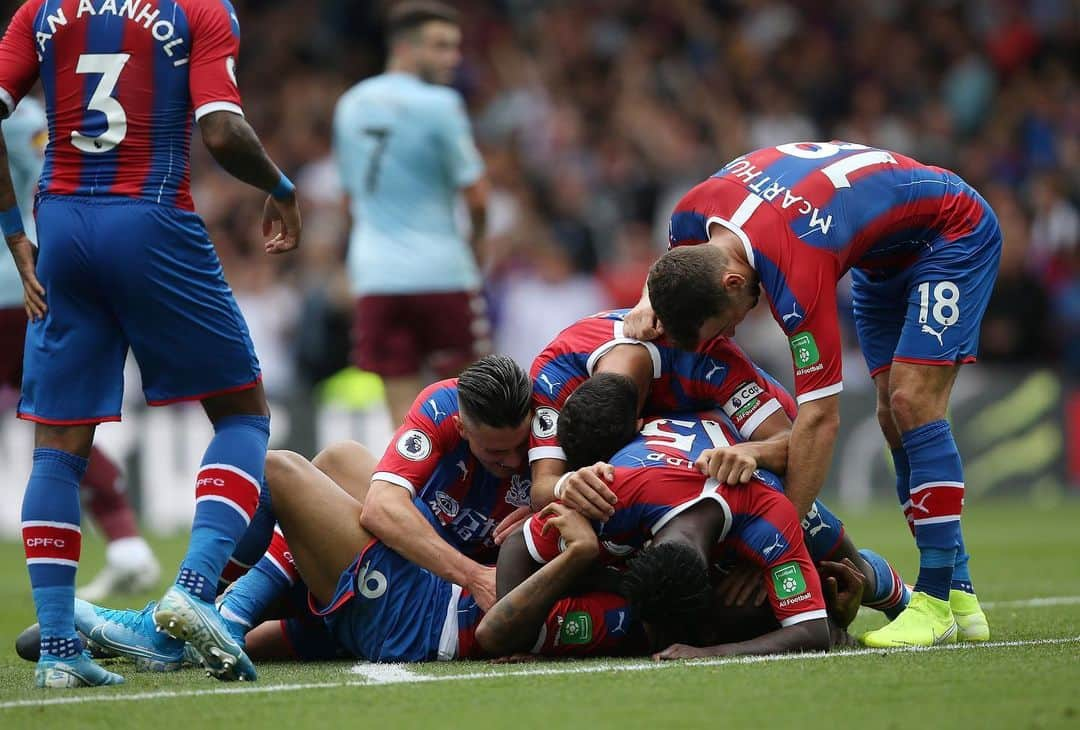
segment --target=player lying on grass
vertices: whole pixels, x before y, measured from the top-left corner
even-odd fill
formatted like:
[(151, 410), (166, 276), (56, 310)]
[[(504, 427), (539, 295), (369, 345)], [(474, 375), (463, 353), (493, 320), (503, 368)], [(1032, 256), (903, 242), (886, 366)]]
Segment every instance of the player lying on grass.
[[(404, 559), (359, 525), (363, 505), (307, 460), (290, 452), (270, 452), (266, 467), (267, 481), (282, 524), (265, 556), (223, 596), (219, 609), (233, 636), (253, 659), (293, 658), (328, 659), (342, 656), (386, 662), (485, 657), (521, 652), (553, 656), (642, 655), (678, 640), (717, 634), (696, 623), (717, 612), (708, 610), (716, 599), (703, 575), (690, 572), (691, 595), (656, 593), (656, 579), (680, 581), (678, 576), (695, 567), (678, 551), (654, 551), (631, 563), (623, 576), (607, 570), (587, 577), (601, 551), (595, 532), (582, 515), (556, 503), (543, 512), (547, 533), (563, 547), (560, 553), (508, 593), (485, 615), (468, 592)], [(160, 671), (179, 668), (180, 663), (136, 651), (123, 639), (129, 625), (141, 623), (141, 612), (104, 609), (79, 601), (76, 612), (79, 628), (94, 646), (135, 660), (141, 668)], [(259, 622), (285, 598), (299, 591), (307, 595), (311, 612), (290, 619)], [(832, 566), (840, 578), (849, 614), (858, 606), (862, 578), (852, 566)], [(365, 448), (357, 446), (355, 468), (370, 475), (376, 460)], [(637, 619), (642, 613), (653, 618), (647, 623)]]
[[(636, 392), (632, 382), (622, 376), (607, 374), (591, 378), (566, 401), (558, 432), (572, 466), (604, 460), (619, 450), (610, 460), (614, 470), (613, 490), (619, 498), (614, 515), (604, 523), (594, 522), (607, 560), (616, 562), (640, 549), (650, 539), (655, 547), (665, 541), (690, 542), (694, 550), (710, 544), (709, 562), (731, 563), (732, 554), (757, 564), (759, 586), (763, 568), (775, 618), (783, 629), (751, 643), (717, 649), (720, 653), (788, 650), (813, 647), (822, 637), (808, 627), (791, 631), (797, 624), (818, 618), (817, 609), (797, 610), (814, 603), (817, 579), (800, 529), (794, 534), (786, 527), (791, 505), (784, 498), (777, 477), (759, 469), (748, 484), (732, 487), (702, 475), (694, 466), (705, 446), (722, 447), (737, 441), (736, 429), (722, 413), (648, 419), (639, 434), (636, 416)], [(500, 593), (505, 592), (535, 568), (558, 553), (558, 543), (543, 536), (542, 521), (534, 516), (502, 546), (498, 573)], [(830, 551), (850, 558), (865, 574), (867, 594), (903, 595), (903, 583), (881, 558), (866, 551), (872, 562), (884, 566), (880, 572), (869, 566), (845, 535), (831, 541)], [(661, 541), (660, 532), (690, 510), (703, 515), (705, 528), (674, 530)], [(810, 535), (809, 544), (824, 546), (820, 531)], [(734, 592), (743, 593), (744, 580)]]
[[(622, 320), (628, 310), (614, 310), (582, 319), (562, 331), (538, 356), (532, 366), (534, 419), (529, 453), (532, 464), (532, 503), (536, 509), (553, 500), (556, 483), (561, 501), (597, 521), (606, 520), (614, 511), (615, 496), (609, 486), (614, 470), (600, 459), (568, 472), (558, 435), (559, 414), (571, 393), (597, 373), (621, 374), (631, 379), (637, 389), (638, 409), (647, 416), (660, 413), (722, 409), (738, 430), (738, 442), (725, 446), (708, 446), (695, 462), (702, 472), (728, 484), (745, 483), (759, 466), (782, 473), (787, 460), (787, 438), (798, 409), (794, 398), (778, 382), (753, 363), (731, 339), (721, 334), (703, 345), (698, 352), (682, 351), (662, 338), (648, 343), (626, 337)], [(819, 501), (813, 503), (802, 524), (813, 561), (832, 559), (838, 549), (872, 579), (866, 598), (867, 605), (895, 618), (906, 606), (911, 593), (886, 560), (870, 550), (856, 551), (849, 541), (844, 545), (843, 523)], [(757, 587), (756, 574), (742, 570), (728, 582), (731, 601)], [(513, 527), (509, 519), (497, 530), (496, 541), (501, 542)], [(765, 593), (757, 589), (755, 602), (764, 603)]]
[[(551, 655), (574, 655), (646, 653), (650, 646), (641, 627), (630, 620), (630, 603), (611, 588), (570, 596), (573, 581), (594, 564), (600, 550), (594, 533), (584, 518), (558, 504), (546, 516), (566, 548), (559, 558), (532, 576), (493, 609), (489, 621), (468, 591), (406, 560), (361, 526), (362, 504), (304, 458), (291, 452), (270, 452), (266, 466), (267, 481), (281, 525), (263, 559), (224, 595), (219, 609), (235, 640), (242, 643), (250, 625), (246, 648), (255, 659), (289, 656), (320, 660), (340, 655), (385, 662), (442, 660), (494, 655), (523, 646)], [(180, 663), (136, 651), (123, 639), (129, 625), (141, 623), (144, 612), (109, 610), (78, 602), (78, 626), (94, 645), (133, 659), (143, 668), (160, 671), (179, 668)], [(313, 623), (309, 617), (259, 623), (268, 610), (297, 587), (308, 592), (310, 612), (323, 620)], [(364, 447), (356, 447), (354, 468), (372, 475), (376, 460)]]
[[(478, 561), (494, 562), (494, 547), (491, 537), (495, 524), (518, 506), (528, 504), (528, 479), (525, 473), (525, 448), (531, 412), (529, 376), (508, 357), (488, 356), (468, 367), (459, 378), (436, 383), (422, 393), (373, 473), (356, 466), (362, 446), (347, 443), (337, 445), (320, 455), (321, 466), (340, 484), (366, 501), (360, 524), (403, 557), (439, 577), (468, 589), (483, 609), (494, 603), (494, 569)], [(148, 663), (169, 667), (178, 665), (183, 655), (183, 643), (172, 642), (154, 630), (150, 611), (137, 620), (127, 613), (123, 644), (149, 658)], [(270, 497), (269, 507), (276, 516), (277, 506)]]

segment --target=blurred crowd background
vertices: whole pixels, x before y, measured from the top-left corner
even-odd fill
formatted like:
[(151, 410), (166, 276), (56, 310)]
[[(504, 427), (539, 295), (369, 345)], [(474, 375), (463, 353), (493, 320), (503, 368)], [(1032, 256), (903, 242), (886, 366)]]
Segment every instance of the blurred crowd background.
[[(526, 365), (555, 333), (579, 316), (636, 302), (649, 265), (664, 248), (670, 207), (688, 188), (743, 151), (790, 141), (840, 139), (884, 147), (957, 171), (987, 197), (1001, 219), (1006, 244), (998, 286), (983, 326), (982, 360), (989, 362), (1058, 364), (1064, 373), (1080, 377), (1080, 114), (1078, 6), (1070, 0), (972, 0), (968, 1), (836, 0), (829, 2), (750, 0), (461, 0), (465, 57), (454, 85), (464, 94), (492, 182), (486, 283), (495, 329), (495, 347)], [(257, 222), (262, 199), (218, 170), (197, 144), (193, 189), (254, 335), (271, 396), (301, 393), (347, 364), (350, 299), (342, 265), (349, 223), (330, 150), (330, 126), (336, 98), (350, 85), (381, 70), (385, 51), (382, 22), (388, 2), (234, 0), (244, 30), (239, 78), (248, 117), (300, 188), (306, 219), (306, 239), (300, 253), (276, 259), (262, 255)], [(740, 342), (780, 376), (791, 377), (787, 346), (762, 310), (739, 329)], [(847, 357), (852, 376), (866, 378), (860, 357)]]

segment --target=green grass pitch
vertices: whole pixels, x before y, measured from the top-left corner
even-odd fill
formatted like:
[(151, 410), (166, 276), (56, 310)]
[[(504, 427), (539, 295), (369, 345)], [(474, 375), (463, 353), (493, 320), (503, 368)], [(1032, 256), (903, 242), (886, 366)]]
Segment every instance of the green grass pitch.
[[(986, 500), (967, 506), (965, 525), (975, 582), (990, 618), (993, 635), (990, 646), (964, 646), (916, 652), (876, 652), (654, 665), (645, 660), (542, 663), (497, 666), (478, 662), (383, 667), (351, 664), (262, 664), (259, 683), (223, 685), (194, 670), (166, 675), (143, 674), (116, 660), (110, 666), (126, 675), (128, 684), (115, 688), (47, 692), (31, 688), (32, 666), (15, 657), (13, 641), (34, 616), (19, 545), (3, 544), (0, 556), (0, 728), (158, 728), (203, 726), (297, 730), (322, 727), (391, 728), (421, 727), (520, 728), (673, 728), (1080, 728), (1080, 502), (1073, 500), (1038, 509), (1027, 502)], [(863, 514), (847, 515), (848, 528), (858, 544), (873, 547), (891, 557), (908, 580), (914, 580), (915, 549), (897, 508), (883, 505)], [(185, 543), (183, 537), (154, 541), (167, 573), (176, 565)], [(104, 553), (100, 540), (88, 535), (84, 544), (83, 579), (99, 567)], [(883, 622), (877, 614), (863, 612), (854, 628), (860, 633)]]

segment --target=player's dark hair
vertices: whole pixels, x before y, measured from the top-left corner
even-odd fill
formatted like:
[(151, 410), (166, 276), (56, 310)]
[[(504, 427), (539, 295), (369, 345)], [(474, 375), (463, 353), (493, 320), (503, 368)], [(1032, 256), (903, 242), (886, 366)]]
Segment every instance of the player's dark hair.
[(664, 636), (668, 643), (689, 643), (694, 641), (698, 630), (704, 623), (711, 604), (711, 589), (706, 562), (692, 546), (675, 541), (648, 546), (628, 561), (626, 571), (622, 574), (618, 592), (628, 600), (634, 616), (653, 627), (654, 633)]
[(600, 373), (588, 379), (574, 391), (564, 405), (559, 415), (557, 429), (559, 442), (565, 454), (569, 471), (609, 459), (634, 438), (637, 432), (638, 391), (634, 381), (625, 375), (610, 373)]
[(470, 365), (459, 376), (457, 386), (460, 411), (468, 420), (495, 428), (511, 428), (519, 426), (529, 416), (531, 407), (531, 382), (527, 373), (510, 357), (499, 355), (490, 355)]
[(460, 15), (457, 10), (446, 4), (432, 0), (407, 0), (394, 5), (390, 10), (387, 17), (387, 33), (392, 44), (403, 35), (411, 33), (419, 29), (428, 22), (436, 21), (448, 23), (456, 26), (460, 25)]
[(680, 347), (687, 350), (696, 350), (700, 329), (706, 320), (723, 313), (731, 304), (730, 298), (720, 279), (727, 264), (727, 256), (715, 246), (699, 245), (678, 247), (666, 253), (656, 261), (650, 271), (647, 282), (649, 297), (653, 309), (669, 337)]

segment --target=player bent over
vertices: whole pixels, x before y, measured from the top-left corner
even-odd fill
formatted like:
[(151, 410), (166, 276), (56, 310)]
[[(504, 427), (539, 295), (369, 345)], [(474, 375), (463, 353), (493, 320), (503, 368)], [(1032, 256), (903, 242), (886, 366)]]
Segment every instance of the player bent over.
[(910, 605), (894, 622), (863, 637), (869, 646), (890, 647), (988, 640), (989, 628), (973, 589), (960, 522), (964, 493), (963, 465), (945, 413), (960, 365), (976, 359), (980, 324), (996, 277), (1002, 242), (996, 216), (984, 199), (955, 173), (885, 150), (837, 141), (790, 143), (741, 155), (688, 193), (672, 212), (670, 246), (690, 248), (671, 251), (655, 264), (648, 281), (648, 296), (638, 305), (631, 333), (641, 336), (655, 313), (667, 333), (687, 348), (720, 332), (731, 332), (765, 290), (773, 315), (790, 340), (799, 410), (792, 432), (787, 468), (789, 497), (804, 512), (819, 492), (832, 455), (839, 419), (839, 394), (842, 389), (840, 328), (836, 307), (836, 283), (851, 269), (856, 327), (866, 363), (876, 386), (880, 424), (896, 465), (898, 498), (912, 527), (920, 554), (920, 572)]
[(201, 219), (195, 213), (189, 189), (189, 150), (193, 117), (211, 154), (234, 176), (269, 193), (263, 217), (264, 235), (280, 222), (280, 232), (265, 244), (267, 253), (287, 252), (299, 243), (300, 217), (293, 186), (269, 158), (243, 115), (235, 74), (240, 26), (228, 0), (174, 0), (168, 13), (131, 15), (109, 3), (83, 2), (76, 13), (69, 4), (30, 0), (17, 10), (0, 45), (0, 114), (7, 116), (40, 76), (45, 92), (51, 132), (37, 200), (39, 256), (25, 235), (7, 171), (6, 148), (0, 143), (0, 223), (21, 277), (29, 316), (20, 416), (37, 424), (33, 467), (22, 507), (23, 541), (41, 633), (41, 653), (34, 681), (43, 688), (114, 684), (123, 679), (99, 667), (85, 654), (74, 625), (74, 581), (80, 553), (80, 510), (78, 492), (97, 424), (120, 418), (123, 366), (129, 347), (139, 363), (146, 400), (152, 405), (200, 399), (215, 431), (196, 480), (196, 507), (190, 543), (175, 583), (158, 602), (154, 620), (180, 644), (190, 640), (216, 674), (254, 679), (254, 669), (238, 644), (231, 640), (212, 603), (221, 571), (257, 507), (269, 432), (269, 413), (250, 336)]

